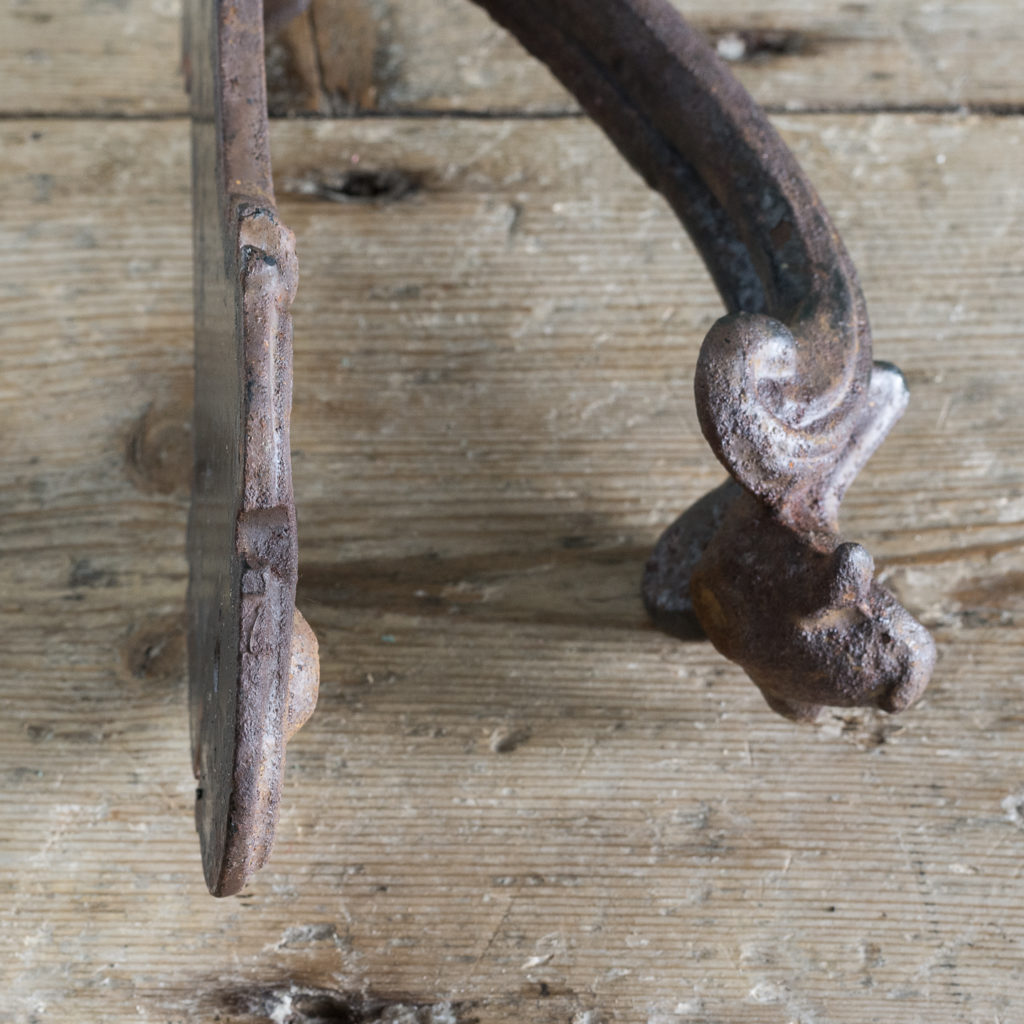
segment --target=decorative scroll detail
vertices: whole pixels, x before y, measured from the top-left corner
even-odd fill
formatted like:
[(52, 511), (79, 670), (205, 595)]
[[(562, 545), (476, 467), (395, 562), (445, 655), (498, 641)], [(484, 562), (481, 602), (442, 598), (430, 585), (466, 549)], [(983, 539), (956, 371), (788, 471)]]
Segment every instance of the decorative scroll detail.
[(759, 315), (733, 314), (715, 324), (703, 344), (694, 381), (698, 415), (706, 439), (734, 478), (693, 505), (663, 534), (645, 571), (643, 592), (648, 609), (661, 628), (687, 638), (706, 634), (721, 653), (743, 666), (775, 711), (794, 720), (813, 720), (824, 706), (874, 705), (892, 713), (908, 708), (926, 688), (934, 666), (935, 648), (931, 636), (874, 577), (874, 561), (863, 546), (842, 542), (837, 530), (841, 495), (905, 409), (909, 395), (901, 373), (889, 364), (875, 363), (866, 388), (851, 387), (837, 397), (800, 393), (796, 341), (784, 325)]
[(719, 459), (737, 481), (772, 507), (796, 529), (838, 531), (838, 503), (849, 484), (906, 408), (908, 393), (902, 376), (892, 364), (873, 363), (868, 374), (841, 380), (824, 389), (813, 389), (799, 364), (800, 355), (816, 348), (798, 340), (784, 324), (764, 315), (740, 313), (721, 318), (706, 336), (699, 356), (695, 376), (696, 405), (702, 432)]

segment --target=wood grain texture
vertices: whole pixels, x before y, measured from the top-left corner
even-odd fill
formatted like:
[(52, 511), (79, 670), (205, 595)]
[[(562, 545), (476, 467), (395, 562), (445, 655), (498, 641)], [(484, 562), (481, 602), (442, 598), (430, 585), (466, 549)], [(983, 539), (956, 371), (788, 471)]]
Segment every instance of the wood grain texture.
[[(282, 216), (297, 233), (302, 275), (295, 312), (294, 464), (301, 547), (299, 603), (321, 638), (321, 708), (291, 744), (278, 845), (270, 865), (243, 897), (218, 903), (205, 894), (192, 818), (182, 634), (192, 346), (186, 122), (9, 121), (0, 126), (5, 191), (0, 202), (0, 437), (1, 822), (0, 1021), (339, 1021), (431, 1024), (766, 1024), (1011, 1022), (1024, 1016), (1024, 881), (1023, 626), (1024, 455), (1021, 350), (1024, 315), (1024, 126), (1015, 118), (801, 115), (778, 122), (829, 205), (860, 267), (876, 330), (876, 356), (899, 362), (912, 383), (911, 409), (848, 496), (844, 528), (874, 551), (891, 586), (937, 631), (941, 663), (923, 705), (899, 719), (857, 710), (802, 729), (773, 717), (742, 673), (703, 644), (681, 645), (647, 627), (638, 594), (642, 562), (662, 526), (723, 475), (698, 434), (690, 391), (697, 345), (720, 306), (686, 237), (589, 124), (575, 121), (368, 120), (276, 123), (273, 152)], [(350, 198), (376, 182), (378, 199)]]
[[(757, 100), (774, 108), (823, 109), (1024, 104), (1024, 9), (1020, 0), (956, 0), (925, 4), (910, 0), (787, 0), (769, 5), (748, 0), (676, 0), (684, 14), (713, 37)], [(558, 113), (577, 109), (558, 84), (468, 0), (337, 0), (315, 3), (304, 23), (291, 27), (272, 47), (272, 99), (277, 110), (480, 111)], [(180, 79), (180, 4), (173, 0), (18, 0), (0, 11), (0, 109), (5, 115), (74, 114), (180, 114), (187, 110)]]

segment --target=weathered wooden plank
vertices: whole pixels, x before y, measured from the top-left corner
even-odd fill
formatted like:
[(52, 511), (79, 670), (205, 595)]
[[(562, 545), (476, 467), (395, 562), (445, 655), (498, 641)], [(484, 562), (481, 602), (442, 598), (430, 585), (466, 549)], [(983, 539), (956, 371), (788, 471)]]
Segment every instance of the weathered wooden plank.
[[(1024, 35), (1021, 0), (923, 5), (907, 0), (868, 2), (792, 0), (767, 6), (750, 1), (675, 0), (682, 13), (710, 36), (760, 102), (778, 108), (902, 107), (918, 105), (1019, 104), (1022, 96), (1019, 54)], [(397, 5), (374, 0), (320, 0), (307, 20), (313, 28), (326, 81), (300, 81), (300, 104), (339, 110), (358, 108), (558, 112), (577, 108), (553, 78), (530, 62), (510, 37), (461, 0), (407, 0)], [(288, 87), (278, 91), (277, 105), (283, 110), (296, 104)], [(286, 39), (277, 54), (303, 52)]]
[[(713, 37), (759, 101), (777, 108), (835, 108), (1024, 104), (1024, 16), (1021, 0), (967, 0), (923, 5), (912, 0), (787, 0), (767, 6), (750, 0), (677, 0), (682, 11)], [(563, 90), (502, 31), (465, 0), (317, 0), (310, 15), (283, 35), (272, 48), (272, 93), (276, 109), (381, 110), (560, 112), (576, 109)], [(5, 84), (0, 108), (6, 115), (183, 113), (186, 109), (179, 73), (179, 3), (134, 0), (102, 5), (89, 0), (22, 0), (0, 12), (0, 76)]]
[[(689, 388), (698, 341), (720, 307), (682, 232), (584, 122), (442, 121), (291, 122), (274, 125), (280, 209), (298, 235), (302, 277), (296, 307), (295, 468), (302, 550), (300, 601), (322, 639), (321, 710), (291, 746), (279, 849), (247, 896), (219, 904), (205, 895), (192, 825), (182, 645), (191, 311), (186, 123), (10, 122), (1, 125), (0, 272), (0, 670), (5, 683), (1, 731), (0, 1020), (369, 1020), (498, 1024), (797, 1020), (849, 1024), (1015, 1020), (1021, 1015), (1024, 765), (1020, 737), (1024, 410), (1020, 406), (1024, 202), (1019, 170), (1024, 124), (1013, 118), (793, 116), (779, 123), (833, 210), (863, 273), (881, 356), (902, 364), (912, 383), (911, 411), (850, 493), (845, 525), (885, 562), (891, 583), (938, 631), (941, 665), (926, 702), (899, 720), (857, 711), (802, 730), (772, 717), (740, 673), (704, 645), (680, 645), (645, 626), (637, 577), (659, 528), (722, 475), (697, 434)], [(341, 201), (374, 182), (384, 193), (375, 201)]]
[(0, 79), (5, 84), (0, 108), (6, 116), (67, 114), (145, 114), (184, 113), (187, 109), (179, 68), (181, 63), (181, 4), (175, 0), (118, 0), (110, 3), (87, 0), (30, 0), (6, 5), (0, 15)]

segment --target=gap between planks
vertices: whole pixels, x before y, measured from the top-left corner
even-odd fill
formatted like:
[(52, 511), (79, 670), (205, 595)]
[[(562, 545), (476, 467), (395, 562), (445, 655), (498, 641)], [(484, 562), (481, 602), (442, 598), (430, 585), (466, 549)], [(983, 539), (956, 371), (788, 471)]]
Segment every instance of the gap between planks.
[[(328, 114), (306, 111), (291, 112), (286, 115), (270, 115), (270, 123), (296, 121), (345, 122), (383, 120), (447, 121), (517, 121), (532, 122), (589, 120), (583, 111), (560, 110), (544, 111), (454, 109), (440, 110), (398, 108), (385, 110), (363, 110), (345, 114)], [(871, 104), (839, 106), (831, 105), (792, 105), (764, 104), (760, 108), (771, 117), (792, 116), (836, 116), (927, 115), (956, 117), (1005, 118), (1009, 119), (1024, 117), (1024, 104), (915, 104), (909, 105)], [(87, 111), (72, 113), (25, 110), (14, 112), (0, 110), (0, 122), (36, 121), (67, 122), (75, 121), (155, 123), (189, 120), (189, 115), (180, 111), (160, 111), (140, 113), (121, 111)]]

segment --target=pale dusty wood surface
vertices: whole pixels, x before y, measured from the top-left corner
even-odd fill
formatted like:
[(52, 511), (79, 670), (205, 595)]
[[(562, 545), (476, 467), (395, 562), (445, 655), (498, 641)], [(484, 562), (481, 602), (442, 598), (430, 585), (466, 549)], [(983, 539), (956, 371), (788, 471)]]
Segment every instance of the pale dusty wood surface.
[[(677, 0), (681, 11), (718, 41), (757, 100), (775, 107), (831, 108), (986, 105), (1024, 104), (1024, 0), (946, 0), (940, 3), (911, 0), (790, 0), (769, 4), (747, 0)], [(468, 0), (319, 0), (312, 6), (320, 57), (299, 62), (307, 78), (321, 76), (328, 89), (295, 104), (294, 86), (275, 89), (284, 108), (309, 106), (340, 109), (350, 102), (367, 109), (561, 112), (576, 109), (561, 87)], [(180, 3), (176, 0), (12, 0), (0, 14), (0, 109), (6, 114), (170, 114), (187, 110), (180, 86)], [(299, 25), (284, 43), (293, 46), (304, 31)], [(275, 60), (274, 66), (283, 71), (287, 60)]]
[[(590, 126), (582, 122), (396, 120), (276, 123), (273, 134), (281, 213), (297, 232), (302, 276), (296, 310), (295, 470), (302, 544), (300, 603), (322, 641), (321, 708), (290, 746), (284, 809), (274, 859), (242, 898), (218, 902), (205, 895), (192, 821), (182, 632), (191, 331), (186, 122), (12, 121), (0, 125), (2, 159), (0, 661), (4, 692), (0, 731), (0, 1022), (322, 1021), (514, 1024), (816, 1024), (1010, 1022), (1024, 1019), (1024, 678), (1022, 650), (1024, 215), (1024, 126), (1016, 118), (797, 115), (778, 121), (835, 214), (862, 273), (876, 328), (876, 356), (900, 363), (914, 390), (908, 414), (849, 494), (844, 526), (873, 549), (890, 583), (936, 630), (941, 653), (936, 679), (921, 706), (900, 718), (852, 712), (803, 729), (773, 718), (743, 674), (702, 644), (682, 645), (647, 627), (638, 596), (639, 571), (659, 530), (722, 475), (697, 433), (690, 386), (697, 345), (720, 306), (687, 239)], [(401, 171), (419, 186), (396, 202), (332, 202), (343, 171)]]

